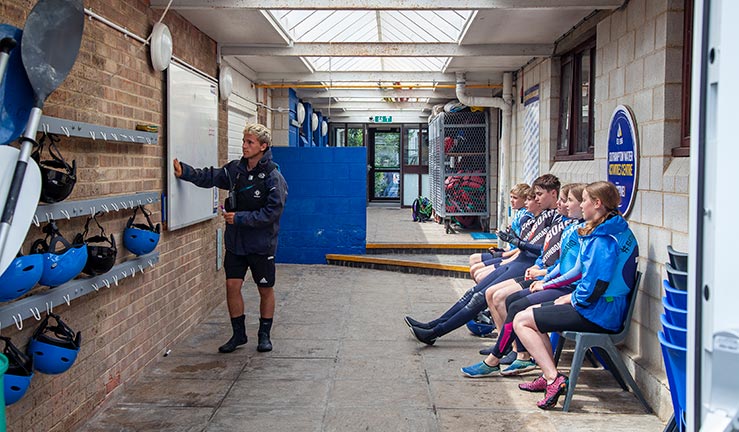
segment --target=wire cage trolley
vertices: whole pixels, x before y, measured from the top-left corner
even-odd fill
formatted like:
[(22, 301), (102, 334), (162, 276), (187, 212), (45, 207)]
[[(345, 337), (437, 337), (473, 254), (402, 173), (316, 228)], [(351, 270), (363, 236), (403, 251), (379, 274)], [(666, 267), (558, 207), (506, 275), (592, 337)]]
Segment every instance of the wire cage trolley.
[(462, 225), (468, 227), (474, 225), (478, 220), (483, 231), (487, 231), (489, 224), (489, 169), (488, 120), (486, 112), (469, 112), (441, 113), (432, 119), (429, 125), (429, 168), (432, 204), (439, 222), (444, 222), (447, 234), (453, 232), (452, 218)]

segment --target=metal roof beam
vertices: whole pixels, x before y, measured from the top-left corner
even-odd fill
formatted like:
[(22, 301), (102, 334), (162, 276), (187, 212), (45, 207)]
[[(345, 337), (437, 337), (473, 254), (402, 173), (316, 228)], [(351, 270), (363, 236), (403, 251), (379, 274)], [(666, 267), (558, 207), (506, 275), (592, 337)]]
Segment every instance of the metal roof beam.
[(473, 57), (496, 56), (550, 56), (553, 51), (553, 44), (489, 44), (459, 45), (455, 43), (382, 43), (378, 42), (364, 43), (294, 43), (292, 47), (259, 46), (241, 45), (222, 45), (221, 55), (281, 57)]
[(311, 74), (305, 73), (259, 73), (256, 80), (261, 83), (274, 83), (287, 82), (291, 83), (312, 82), (331, 82), (335, 83), (344, 82), (367, 82), (371, 83), (384, 82), (421, 83), (456, 83), (455, 74), (451, 73), (446, 74), (438, 72), (355, 72), (350, 71), (348, 72), (316, 72)]
[[(340, 3), (338, 8), (336, 0), (320, 0), (306, 1), (284, 0), (173, 0), (170, 9), (177, 10), (228, 9), (251, 9), (302, 10), (460, 10), (520, 9), (615, 9), (620, 7), (624, 4), (625, 0), (347, 0)], [(150, 0), (151, 8), (164, 9), (170, 0)]]
[(455, 91), (452, 89), (428, 90), (430, 89), (420, 90), (368, 90), (346, 89), (332, 89), (330, 92), (325, 90), (298, 89), (297, 92), (299, 97), (306, 99), (315, 100), (333, 98), (345, 98), (349, 97), (362, 98), (383, 98), (387, 97), (398, 98), (419, 98), (444, 99), (455, 98)]
[[(344, 102), (334, 102), (329, 105), (331, 110), (338, 110), (349, 109), (356, 113), (363, 113), (359, 109), (384, 111), (390, 113), (394, 112), (400, 114), (400, 113), (407, 114), (405, 111), (389, 111), (400, 109), (415, 110), (415, 112), (426, 110), (430, 113), (431, 104), (419, 102), (367, 102), (348, 101)], [(322, 110), (329, 108), (328, 102), (312, 102), (312, 108)]]

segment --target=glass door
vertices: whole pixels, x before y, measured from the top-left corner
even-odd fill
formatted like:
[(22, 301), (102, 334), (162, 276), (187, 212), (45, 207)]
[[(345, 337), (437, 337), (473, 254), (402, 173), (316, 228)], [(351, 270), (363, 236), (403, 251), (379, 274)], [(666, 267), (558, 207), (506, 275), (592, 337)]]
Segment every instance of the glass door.
[(428, 129), (415, 126), (405, 126), (403, 130), (402, 188), (401, 186), (402, 194), (401, 206), (406, 207), (410, 207), (415, 199), (420, 196), (424, 196), (428, 198), (430, 193), (428, 171)]
[(400, 160), (401, 140), (400, 127), (388, 128), (383, 129), (373, 128), (368, 129), (368, 155), (369, 159), (368, 168), (368, 184), (370, 201), (400, 201)]

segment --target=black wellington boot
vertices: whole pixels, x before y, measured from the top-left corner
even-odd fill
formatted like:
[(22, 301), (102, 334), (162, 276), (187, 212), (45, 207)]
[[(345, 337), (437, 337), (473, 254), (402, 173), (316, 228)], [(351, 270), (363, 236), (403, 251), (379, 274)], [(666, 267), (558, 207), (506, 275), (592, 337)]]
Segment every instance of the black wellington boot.
[(218, 348), (219, 352), (224, 353), (230, 353), (234, 351), (238, 346), (243, 345), (247, 343), (247, 337), (245, 327), (245, 314), (235, 318), (231, 318), (231, 322), (233, 333), (231, 339), (223, 345)]
[(270, 332), (272, 324), (273, 319), (268, 319), (260, 318), (260, 325), (258, 333), (258, 341), (257, 352), (268, 352), (272, 350), (272, 344), (270, 338)]

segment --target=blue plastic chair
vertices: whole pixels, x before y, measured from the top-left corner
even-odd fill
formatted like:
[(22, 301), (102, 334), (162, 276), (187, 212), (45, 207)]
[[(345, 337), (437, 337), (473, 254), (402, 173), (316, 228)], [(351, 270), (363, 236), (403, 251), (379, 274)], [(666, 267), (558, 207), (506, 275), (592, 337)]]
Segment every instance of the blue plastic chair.
[(663, 296), (662, 300), (667, 322), (675, 326), (686, 329), (687, 327), (687, 310), (681, 309), (675, 307), (669, 303), (666, 296)]
[(669, 323), (665, 314), (663, 313), (660, 317), (664, 333), (667, 341), (680, 347), (686, 348), (687, 344), (687, 329), (679, 327)]
[(684, 252), (679, 252), (673, 249), (671, 245), (667, 245), (667, 249), (670, 263), (674, 269), (684, 272), (688, 272), (688, 254)]
[(688, 286), (687, 277), (687, 272), (678, 270), (669, 263), (665, 263), (665, 266), (669, 282), (673, 287), (679, 290), (686, 291)]
[(687, 296), (688, 291), (679, 290), (674, 287), (670, 284), (668, 280), (663, 280), (663, 287), (668, 301), (670, 305), (676, 308), (680, 309), (687, 310), (688, 297)]
[(670, 389), (675, 415), (675, 420), (680, 431), (684, 430), (684, 426), (683, 421), (686, 404), (686, 388), (687, 384), (686, 377), (686, 370), (687, 348), (680, 347), (667, 341), (664, 333), (660, 331), (658, 336), (662, 350), (664, 363)]

